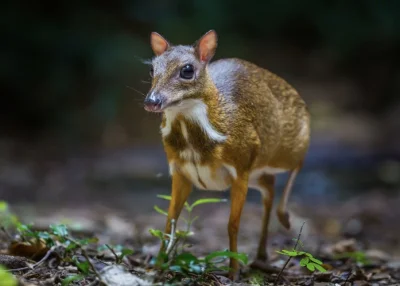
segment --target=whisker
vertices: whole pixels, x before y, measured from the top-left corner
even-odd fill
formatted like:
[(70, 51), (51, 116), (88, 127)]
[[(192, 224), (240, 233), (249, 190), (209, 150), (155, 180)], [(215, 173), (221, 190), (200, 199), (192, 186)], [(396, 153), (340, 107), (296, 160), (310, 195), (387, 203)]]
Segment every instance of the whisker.
[(147, 59), (141, 58), (137, 56), (135, 56), (136, 59), (146, 65), (152, 65), (152, 59)]
[(152, 82), (149, 81), (141, 80), (142, 83), (150, 84)]
[(125, 86), (128, 88), (135, 91), (136, 92), (144, 96), (147, 96), (145, 94), (138, 90), (130, 86)]

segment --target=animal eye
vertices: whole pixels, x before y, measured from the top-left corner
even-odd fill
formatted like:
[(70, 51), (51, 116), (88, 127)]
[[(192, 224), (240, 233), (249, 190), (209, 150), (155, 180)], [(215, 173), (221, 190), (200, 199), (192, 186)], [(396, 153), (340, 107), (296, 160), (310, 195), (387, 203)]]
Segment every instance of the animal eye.
[(194, 69), (193, 65), (188, 64), (181, 68), (180, 75), (181, 78), (188, 79), (192, 79), (194, 75)]
[(151, 67), (149, 72), (151, 77), (153, 77), (154, 73), (154, 69), (155, 68)]

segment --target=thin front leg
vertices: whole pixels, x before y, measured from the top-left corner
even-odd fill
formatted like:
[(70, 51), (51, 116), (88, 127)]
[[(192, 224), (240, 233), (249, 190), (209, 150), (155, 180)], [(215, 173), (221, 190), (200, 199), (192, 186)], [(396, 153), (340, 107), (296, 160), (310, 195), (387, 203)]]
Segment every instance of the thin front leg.
[(274, 198), (274, 189), (275, 177), (272, 175), (263, 174), (258, 181), (258, 187), (261, 191), (263, 204), (264, 208), (264, 212), (262, 222), (262, 227), (258, 250), (256, 259), (260, 261), (264, 262), (268, 259), (267, 250), (267, 243), (269, 220)]
[[(230, 252), (237, 252), (237, 237), (239, 229), (241, 215), (244, 204), (246, 200), (248, 188), (248, 175), (240, 177), (233, 182), (231, 190), (231, 211), (229, 220), (228, 229), (230, 248)], [(239, 263), (236, 259), (230, 258), (230, 265), (229, 278), (234, 281), (238, 278)]]
[[(166, 224), (165, 233), (169, 234), (171, 231), (171, 220), (174, 219), (176, 224), (179, 217), (185, 202), (186, 202), (190, 193), (192, 189), (192, 184), (188, 179), (178, 172), (174, 172), (172, 176), (172, 188), (171, 199), (168, 211), (168, 215)], [(165, 247), (162, 243), (160, 251), (164, 250)]]

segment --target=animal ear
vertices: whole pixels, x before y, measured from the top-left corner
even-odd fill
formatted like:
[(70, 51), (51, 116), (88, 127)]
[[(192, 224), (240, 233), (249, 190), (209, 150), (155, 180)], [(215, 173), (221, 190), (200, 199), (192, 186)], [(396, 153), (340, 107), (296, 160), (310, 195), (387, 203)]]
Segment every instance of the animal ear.
[(162, 54), (168, 49), (170, 45), (166, 39), (165, 39), (159, 34), (155, 32), (152, 32), (151, 35), (150, 40), (152, 49), (156, 56), (160, 56)]
[(205, 34), (196, 42), (195, 47), (197, 53), (201, 62), (209, 62), (215, 54), (217, 46), (217, 35), (215, 31), (214, 30), (210, 30)]

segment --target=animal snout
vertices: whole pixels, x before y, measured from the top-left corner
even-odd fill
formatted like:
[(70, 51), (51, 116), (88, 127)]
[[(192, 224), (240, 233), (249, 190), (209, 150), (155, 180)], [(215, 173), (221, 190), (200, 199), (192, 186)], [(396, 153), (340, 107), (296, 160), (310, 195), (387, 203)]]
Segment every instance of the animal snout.
[(153, 112), (157, 112), (161, 111), (162, 102), (161, 97), (153, 93), (151, 93), (145, 98), (144, 102), (144, 106), (145, 110)]

